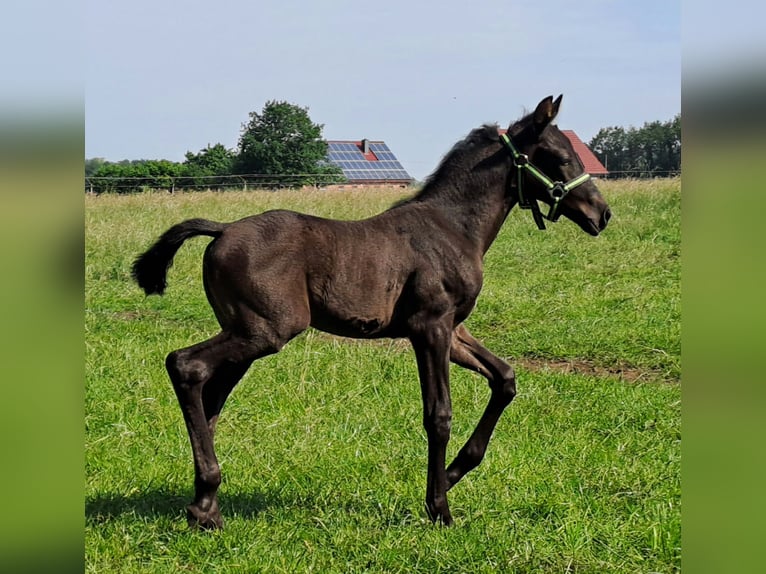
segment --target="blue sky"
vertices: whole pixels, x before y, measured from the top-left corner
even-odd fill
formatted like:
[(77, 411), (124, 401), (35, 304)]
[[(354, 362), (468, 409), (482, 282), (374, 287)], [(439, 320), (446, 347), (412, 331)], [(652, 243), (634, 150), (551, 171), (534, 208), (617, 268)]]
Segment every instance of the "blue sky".
[(249, 112), (260, 111), (267, 100), (284, 100), (308, 108), (311, 119), (324, 125), (325, 139), (384, 139), (412, 175), (420, 180), (435, 168), (442, 155), (471, 129), (487, 121), (507, 125), (547, 95), (565, 94), (558, 123), (588, 141), (600, 128), (612, 125), (640, 126), (647, 121), (670, 119), (681, 111), (681, 3), (665, 0), (512, 2), (504, 0), (420, 2), (393, 0), (367, 2), (336, 0), (312, 3), (289, 0), (252, 2), (240, 0), (169, 2), (165, 0), (134, 0), (130, 2), (89, 2), (86, 7), (86, 158), (183, 160), (184, 153), (220, 142), (233, 149)]

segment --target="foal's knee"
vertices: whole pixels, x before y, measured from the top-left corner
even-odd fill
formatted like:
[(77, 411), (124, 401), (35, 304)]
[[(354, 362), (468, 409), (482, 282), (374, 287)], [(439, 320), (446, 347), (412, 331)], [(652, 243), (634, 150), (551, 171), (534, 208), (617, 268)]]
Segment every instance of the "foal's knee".
[(458, 454), (458, 459), (460, 462), (464, 473), (469, 472), (478, 466), (482, 461), (485, 455), (488, 443), (489, 442), (469, 441)]
[(514, 369), (508, 365), (507, 368), (502, 372), (500, 377), (496, 380), (492, 386), (492, 393), (507, 406), (516, 396), (516, 378)]
[(452, 414), (450, 410), (444, 409), (440, 409), (424, 417), (424, 427), (427, 434), (445, 442), (449, 440), (451, 432), (451, 426)]

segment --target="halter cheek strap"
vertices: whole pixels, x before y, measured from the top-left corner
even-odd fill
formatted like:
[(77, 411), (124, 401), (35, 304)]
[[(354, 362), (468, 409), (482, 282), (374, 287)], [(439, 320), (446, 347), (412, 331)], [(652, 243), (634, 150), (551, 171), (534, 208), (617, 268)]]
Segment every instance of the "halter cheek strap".
[[(573, 189), (589, 180), (591, 175), (584, 173), (566, 183), (553, 181), (529, 161), (528, 155), (518, 152), (508, 135), (504, 133), (499, 136), (510, 151), (513, 159), (514, 165), (517, 169), (517, 184), (519, 204), (521, 208), (531, 210), (535, 221), (539, 229), (544, 230), (545, 228), (543, 217), (553, 222), (557, 221), (560, 215), (559, 210), (560, 201)], [(551, 204), (548, 214), (544, 216), (540, 211), (537, 201), (532, 197), (525, 197), (523, 192), (522, 177), (525, 170), (542, 184), (551, 200)]]

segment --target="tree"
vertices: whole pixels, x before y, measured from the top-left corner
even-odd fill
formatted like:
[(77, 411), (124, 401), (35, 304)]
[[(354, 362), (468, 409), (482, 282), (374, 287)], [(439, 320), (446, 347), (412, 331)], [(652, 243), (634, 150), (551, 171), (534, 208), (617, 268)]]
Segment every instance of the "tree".
[(258, 183), (265, 185), (280, 185), (295, 187), (308, 184), (327, 183), (343, 180), (342, 171), (326, 161), (327, 151), (327, 143), (322, 138), (323, 125), (312, 122), (308, 114), (308, 109), (282, 101), (269, 101), (265, 105), (261, 113), (250, 112), (249, 121), (244, 125), (240, 136), (235, 168), (236, 173), (259, 176)]
[(209, 145), (198, 153), (187, 152), (183, 164), (183, 172), (184, 178), (182, 183), (185, 187), (190, 186), (201, 188), (208, 188), (212, 186), (219, 186), (225, 183), (225, 179), (214, 176), (227, 176), (231, 173), (236, 157), (235, 153), (219, 143), (213, 146)]
[(626, 170), (625, 159), (625, 153), (627, 150), (627, 136), (624, 129), (617, 126), (603, 128), (589, 141), (589, 146), (594, 153), (606, 168), (611, 172), (620, 172)]
[(108, 163), (106, 159), (98, 157), (85, 160), (85, 176), (88, 177), (94, 175), (102, 165)]
[(618, 176), (649, 177), (668, 174), (680, 171), (681, 165), (681, 117), (679, 113), (674, 119), (666, 122), (655, 121), (646, 123), (640, 128), (631, 127), (627, 129), (616, 126), (601, 129), (588, 144), (590, 148), (611, 173)]

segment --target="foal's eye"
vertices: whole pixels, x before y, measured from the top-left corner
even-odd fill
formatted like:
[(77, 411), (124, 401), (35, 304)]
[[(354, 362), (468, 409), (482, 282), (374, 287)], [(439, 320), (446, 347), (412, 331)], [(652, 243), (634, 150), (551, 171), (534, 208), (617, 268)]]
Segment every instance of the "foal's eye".
[(571, 164), (571, 159), (567, 158), (562, 158), (560, 161), (560, 165), (562, 166), (566, 166)]

